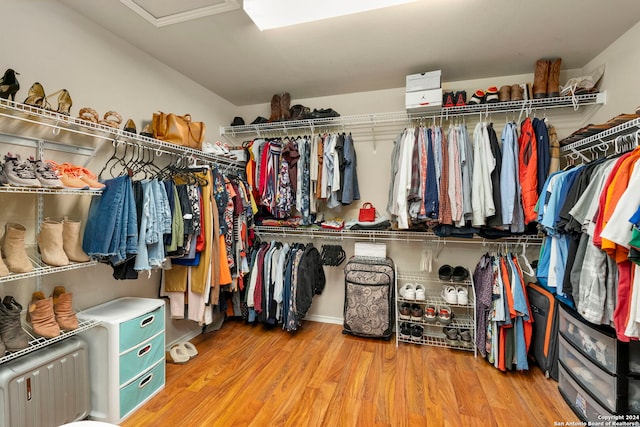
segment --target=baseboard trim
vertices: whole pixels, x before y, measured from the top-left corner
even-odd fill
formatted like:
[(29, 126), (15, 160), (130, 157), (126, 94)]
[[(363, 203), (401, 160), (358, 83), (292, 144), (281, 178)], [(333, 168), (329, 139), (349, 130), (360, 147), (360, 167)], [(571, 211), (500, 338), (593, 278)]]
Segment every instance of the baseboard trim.
[(343, 325), (343, 318), (339, 318), (335, 317), (318, 315), (308, 315), (303, 319), (306, 320), (322, 323), (327, 323), (334, 324)]

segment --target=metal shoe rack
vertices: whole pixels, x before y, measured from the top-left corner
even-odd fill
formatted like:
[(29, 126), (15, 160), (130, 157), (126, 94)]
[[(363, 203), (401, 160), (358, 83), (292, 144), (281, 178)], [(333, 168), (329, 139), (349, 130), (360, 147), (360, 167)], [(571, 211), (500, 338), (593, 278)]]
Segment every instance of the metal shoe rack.
[[(478, 355), (475, 343), (475, 327), (476, 323), (475, 302), (475, 290), (471, 278), (460, 282), (444, 281), (434, 278), (431, 274), (424, 272), (399, 269), (397, 279), (399, 289), (396, 290), (396, 344), (403, 343), (442, 347), (473, 352), (474, 357)], [(428, 306), (435, 306), (437, 311), (439, 307), (444, 306), (450, 307), (454, 316), (448, 326), (438, 322), (430, 323), (424, 320), (424, 309)], [(448, 285), (466, 287), (468, 294), (467, 304), (451, 304), (444, 300), (441, 294), (443, 287)], [(398, 290), (408, 283), (425, 285), (426, 300), (411, 300), (403, 298)], [(403, 303), (419, 305), (423, 310), (422, 321), (399, 319), (400, 307)], [(471, 346), (465, 346), (458, 336), (458, 341), (452, 342), (448, 341), (443, 330), (444, 326), (461, 330), (469, 330), (471, 335)], [(411, 338), (400, 337), (400, 326), (403, 322), (422, 326), (424, 331), (421, 340), (417, 341)]]

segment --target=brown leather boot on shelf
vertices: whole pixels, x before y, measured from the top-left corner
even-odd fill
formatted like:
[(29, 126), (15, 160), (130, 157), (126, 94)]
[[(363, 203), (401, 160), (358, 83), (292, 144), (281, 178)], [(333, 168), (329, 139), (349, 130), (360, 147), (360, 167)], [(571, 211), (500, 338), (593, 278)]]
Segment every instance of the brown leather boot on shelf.
[(45, 338), (53, 338), (60, 335), (60, 327), (56, 321), (53, 306), (53, 298), (46, 298), (42, 292), (34, 292), (32, 296), (32, 300), (29, 306), (27, 316), (27, 320), (31, 323), (34, 333)]
[(10, 272), (7, 267), (3, 260), (1, 254), (0, 256), (0, 277), (8, 276), (10, 273)]
[(536, 99), (548, 98), (547, 89), (548, 79), (549, 77), (550, 61), (541, 59), (537, 60), (535, 70), (534, 76), (533, 91), (533, 98)]
[(549, 72), (547, 86), (547, 97), (558, 97), (560, 93), (559, 84), (559, 80), (561, 64), (561, 59), (559, 58), (550, 62)]
[(291, 98), (289, 93), (285, 92), (281, 97), (280, 106), (280, 114), (281, 120), (290, 120), (291, 116), (290, 111)]
[(499, 101), (502, 102), (510, 101), (511, 99), (511, 91), (512, 87), (508, 85), (504, 85), (500, 87), (499, 92)]
[(5, 296), (0, 306), (0, 336), (5, 346), (7, 351), (18, 351), (28, 347), (29, 341), (29, 337), (23, 329), (20, 318), (22, 307), (12, 296)]
[(38, 246), (40, 251), (42, 261), (47, 264), (53, 266), (64, 266), (69, 264), (69, 260), (63, 248), (63, 224), (59, 222), (47, 220), (41, 224), (41, 230), (37, 237)]
[(62, 235), (64, 251), (70, 261), (81, 262), (88, 262), (91, 258), (83, 251), (82, 247), (80, 233), (81, 222), (70, 220), (65, 217), (62, 223), (63, 225)]
[(53, 291), (52, 295), (53, 305), (53, 310), (55, 315), (55, 319), (61, 329), (66, 330), (73, 330), (78, 328), (78, 321), (72, 306), (72, 293), (66, 293), (64, 286), (56, 286)]
[(511, 86), (510, 98), (511, 96), (511, 101), (522, 101), (524, 98), (524, 91), (523, 87), (518, 84), (515, 84)]
[(26, 253), (24, 240), (26, 231), (25, 227), (17, 223), (7, 223), (5, 226), (5, 233), (3, 239), (2, 250), (6, 259), (6, 266), (10, 272), (17, 273), (25, 273), (33, 270), (33, 266)]
[(269, 120), (271, 122), (276, 122), (281, 120), (281, 99), (280, 95), (276, 94), (272, 96), (271, 105), (271, 114)]

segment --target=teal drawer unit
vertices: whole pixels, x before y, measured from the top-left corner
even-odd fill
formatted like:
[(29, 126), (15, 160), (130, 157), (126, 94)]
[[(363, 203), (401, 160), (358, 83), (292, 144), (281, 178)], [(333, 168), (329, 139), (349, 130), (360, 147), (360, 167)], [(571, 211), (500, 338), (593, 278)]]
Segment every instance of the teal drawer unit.
[(164, 387), (165, 381), (165, 309), (164, 300), (126, 297), (108, 302), (78, 313), (78, 318), (100, 320), (100, 325), (82, 335), (90, 347), (91, 403), (90, 419), (111, 423), (119, 423)]

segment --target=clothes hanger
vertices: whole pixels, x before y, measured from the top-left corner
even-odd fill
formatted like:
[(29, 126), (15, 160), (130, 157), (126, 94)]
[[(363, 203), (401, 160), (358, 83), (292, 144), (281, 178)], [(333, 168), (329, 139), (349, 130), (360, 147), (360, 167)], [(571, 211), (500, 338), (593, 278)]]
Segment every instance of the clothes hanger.
[(530, 276), (535, 276), (535, 272), (530, 263), (526, 255), (526, 242), (522, 242), (522, 252), (520, 253), (520, 257), (523, 262), (526, 269), (526, 271), (521, 264), (521, 268), (522, 272)]

